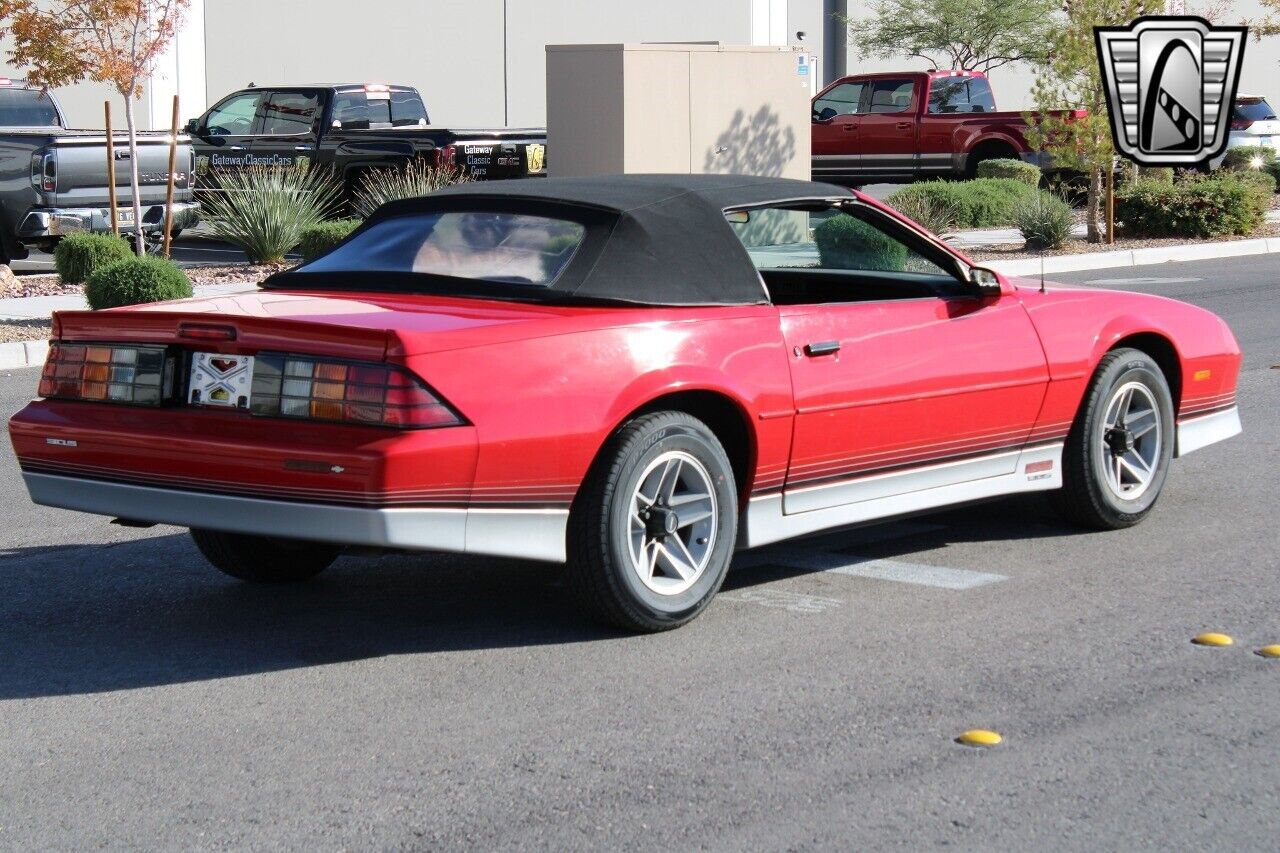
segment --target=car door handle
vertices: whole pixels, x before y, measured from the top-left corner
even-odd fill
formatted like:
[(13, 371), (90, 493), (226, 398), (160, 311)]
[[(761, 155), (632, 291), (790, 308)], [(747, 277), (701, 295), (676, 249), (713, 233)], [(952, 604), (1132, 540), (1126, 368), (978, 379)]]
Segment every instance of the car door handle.
[(854, 132), (857, 128), (857, 124), (844, 124), (840, 126), (844, 132)]
[(240, 151), (245, 150), (245, 146), (236, 145), (228, 146), (228, 150), (236, 151)]
[(296, 151), (311, 151), (314, 147), (310, 145), (296, 145), (294, 149)]
[(908, 130), (912, 128), (912, 123), (908, 122), (898, 122), (895, 127), (900, 130)]
[(841, 345), (839, 341), (822, 341), (807, 344), (804, 349), (806, 355), (810, 357), (815, 357), (834, 354), (840, 351)]

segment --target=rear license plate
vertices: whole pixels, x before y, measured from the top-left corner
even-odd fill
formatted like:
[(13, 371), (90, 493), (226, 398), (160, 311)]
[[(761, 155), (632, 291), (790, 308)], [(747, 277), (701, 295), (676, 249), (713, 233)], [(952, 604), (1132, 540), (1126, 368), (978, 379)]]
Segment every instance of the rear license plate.
[(117, 213), (117, 223), (120, 225), (130, 226), (134, 224), (134, 216), (132, 210), (119, 210)]
[(211, 353), (193, 353), (187, 402), (192, 405), (248, 409), (251, 402), (254, 357), (245, 355), (226, 355)]

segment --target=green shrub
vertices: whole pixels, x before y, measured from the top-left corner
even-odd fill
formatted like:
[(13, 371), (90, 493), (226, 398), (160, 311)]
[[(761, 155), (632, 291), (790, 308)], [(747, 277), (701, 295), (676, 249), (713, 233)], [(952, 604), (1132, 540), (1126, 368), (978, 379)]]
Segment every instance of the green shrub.
[(110, 234), (81, 233), (66, 236), (59, 241), (54, 252), (55, 267), (63, 282), (74, 284), (83, 283), (97, 270), (105, 266), (134, 256), (133, 250), (125, 240)]
[(1231, 176), (1216, 176), (1211, 178), (1168, 185), (1145, 181), (1117, 189), (1116, 198), (1116, 216), (1127, 233), (1143, 236), (1169, 236), (1203, 238), (1230, 235), (1249, 235), (1263, 223), (1270, 199), (1255, 187)]
[(1138, 180), (1145, 180), (1164, 185), (1172, 185), (1174, 182), (1174, 169), (1170, 167), (1144, 167), (1139, 168), (1138, 175)]
[(909, 185), (888, 196), (887, 203), (898, 209), (916, 202), (907, 200), (913, 196), (924, 196), (940, 207), (955, 211), (956, 225), (965, 229), (1011, 225), (1014, 202), (1033, 196), (1035, 189), (1022, 181), (1005, 178), (979, 178), (968, 181), (930, 181)]
[(89, 279), (85, 288), (86, 299), (93, 310), (192, 297), (192, 285), (187, 275), (171, 261), (151, 256), (127, 258), (99, 269)]
[(822, 266), (831, 269), (900, 271), (905, 269), (907, 257), (907, 247), (880, 231), (847, 214), (838, 214), (825, 220), (814, 229), (814, 236)]
[(1028, 250), (1058, 249), (1069, 239), (1074, 225), (1074, 214), (1071, 206), (1058, 194), (1041, 190), (1036, 196), (1019, 200), (1015, 205), (1013, 213), (1014, 223), (1025, 239)]
[(1271, 165), (1276, 163), (1277, 159), (1275, 152), (1271, 149), (1257, 146), (1241, 146), (1226, 149), (1221, 168), (1231, 171), (1244, 170), (1265, 170)]
[(1222, 176), (1226, 179), (1237, 181), (1257, 190), (1267, 198), (1269, 207), (1269, 197), (1277, 192), (1277, 179), (1269, 171), (1247, 171), (1229, 172)]
[(305, 230), (321, 223), (338, 206), (342, 188), (325, 169), (250, 166), (239, 170), (220, 170), (215, 173), (216, 190), (209, 192), (202, 201), (202, 210), (213, 234), (241, 248), (252, 263), (282, 263), (286, 254), (298, 246)]
[(304, 263), (314, 260), (335, 247), (361, 225), (361, 219), (339, 219), (326, 221), (304, 229), (298, 248)]
[(1021, 181), (1032, 187), (1039, 187), (1041, 179), (1041, 172), (1038, 167), (1024, 161), (1008, 158), (999, 158), (979, 162), (976, 167), (975, 172), (977, 178), (1005, 178)]
[(444, 187), (473, 180), (462, 167), (450, 163), (435, 167), (424, 160), (416, 159), (400, 169), (375, 169), (366, 173), (353, 193), (352, 205), (361, 216), (367, 217), (384, 204), (396, 200), (421, 197)]
[(954, 228), (958, 219), (957, 212), (949, 199), (940, 196), (921, 193), (907, 193), (896, 200), (897, 210), (932, 233), (939, 234)]

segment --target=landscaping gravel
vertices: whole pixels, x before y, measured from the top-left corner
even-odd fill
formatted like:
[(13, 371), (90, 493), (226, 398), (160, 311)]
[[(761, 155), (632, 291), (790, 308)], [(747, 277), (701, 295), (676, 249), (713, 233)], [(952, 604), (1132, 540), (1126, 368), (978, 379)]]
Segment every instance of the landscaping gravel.
[(19, 341), (46, 340), (51, 337), (51, 319), (31, 319), (29, 320), (7, 320), (0, 323), (0, 343), (6, 343)]
[(258, 265), (244, 263), (219, 266), (188, 267), (184, 269), (194, 285), (229, 284), (243, 282), (258, 283), (270, 275), (292, 267), (296, 264), (270, 265)]
[(57, 295), (80, 292), (82, 285), (64, 284), (56, 274), (23, 276), (5, 275), (0, 271), (0, 298), (18, 298)]

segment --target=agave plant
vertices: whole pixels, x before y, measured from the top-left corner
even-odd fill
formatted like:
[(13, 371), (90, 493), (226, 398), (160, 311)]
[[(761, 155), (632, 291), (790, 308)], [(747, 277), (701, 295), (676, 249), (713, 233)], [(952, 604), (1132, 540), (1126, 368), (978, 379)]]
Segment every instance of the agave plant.
[(341, 185), (326, 170), (255, 165), (241, 169), (215, 172), (215, 189), (210, 191), (201, 206), (213, 234), (242, 249), (252, 263), (278, 264), (299, 244), (306, 230), (317, 225), (337, 210), (341, 200)]
[(363, 217), (369, 217), (381, 205), (394, 200), (419, 197), (450, 185), (469, 182), (471, 178), (462, 167), (450, 163), (434, 166), (418, 158), (400, 169), (378, 169), (367, 172), (353, 193), (352, 204), (358, 214)]

